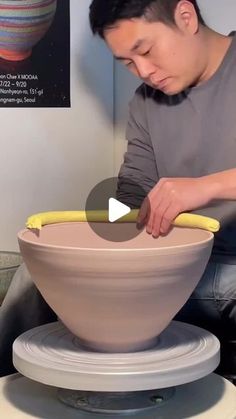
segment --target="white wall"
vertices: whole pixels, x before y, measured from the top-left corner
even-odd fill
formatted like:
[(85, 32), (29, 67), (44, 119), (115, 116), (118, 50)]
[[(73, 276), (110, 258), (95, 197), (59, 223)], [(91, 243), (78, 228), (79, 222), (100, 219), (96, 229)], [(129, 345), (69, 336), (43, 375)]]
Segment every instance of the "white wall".
[(236, 13), (236, 0), (197, 0), (202, 13), (203, 17), (208, 25), (214, 29), (224, 34), (228, 34), (231, 31), (236, 29), (235, 19)]
[(71, 70), (72, 109), (57, 108), (31, 109), (8, 109), (0, 108), (0, 124), (1, 130), (0, 151), (0, 250), (18, 249), (16, 234), (24, 225), (26, 218), (33, 213), (47, 210), (80, 209), (84, 208), (86, 198), (92, 188), (98, 181), (113, 175), (114, 167), (113, 118), (113, 60), (103, 43), (93, 38), (88, 25), (88, 7), (91, 0), (71, 0), (71, 39), (72, 43)]
[[(128, 71), (120, 64), (116, 62), (115, 65), (115, 119), (115, 148), (116, 156), (115, 167), (116, 173), (119, 169), (120, 165), (123, 160), (123, 154), (126, 149), (125, 132), (125, 128), (127, 116), (128, 103), (132, 96), (135, 89), (140, 83), (138, 79), (128, 73)], [(227, 34), (233, 30), (236, 30), (236, 0), (197, 0), (203, 16), (209, 26), (222, 33)]]

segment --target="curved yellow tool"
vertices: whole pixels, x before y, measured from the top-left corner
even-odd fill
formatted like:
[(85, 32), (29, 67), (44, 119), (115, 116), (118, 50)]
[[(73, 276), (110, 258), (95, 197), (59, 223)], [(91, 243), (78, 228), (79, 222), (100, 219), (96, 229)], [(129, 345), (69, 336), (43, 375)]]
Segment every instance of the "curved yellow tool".
[[(41, 229), (43, 225), (65, 222), (85, 222), (89, 220), (91, 222), (108, 222), (108, 210), (98, 210), (96, 211), (60, 211), (46, 212), (40, 213), (30, 216), (27, 220), (26, 224), (27, 228), (32, 229)], [(215, 219), (199, 215), (186, 213), (182, 213), (176, 217), (172, 224), (176, 226), (196, 228), (204, 229), (213, 232), (217, 232), (220, 228), (220, 223)], [(139, 211), (138, 209), (136, 210), (131, 210), (131, 212), (125, 216), (118, 220), (118, 222), (136, 222)]]

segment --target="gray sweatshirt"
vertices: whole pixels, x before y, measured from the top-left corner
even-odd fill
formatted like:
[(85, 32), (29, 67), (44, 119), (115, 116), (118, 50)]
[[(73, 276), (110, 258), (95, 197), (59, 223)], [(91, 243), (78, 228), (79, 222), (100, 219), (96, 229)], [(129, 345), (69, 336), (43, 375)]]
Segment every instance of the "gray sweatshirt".
[[(169, 96), (144, 84), (138, 88), (133, 99), (130, 104), (130, 111), (127, 129), (128, 147), (124, 157), (124, 162), (120, 169), (117, 193), (118, 199), (134, 208), (139, 208), (145, 196), (162, 177), (199, 177), (236, 167), (236, 35), (231, 44), (220, 66), (213, 76), (207, 81), (198, 86), (190, 88), (178, 95)], [(206, 208), (202, 208), (192, 212), (217, 218), (221, 223), (221, 231), (216, 234), (213, 255), (214, 259), (226, 263), (236, 264), (236, 201), (216, 201)], [(143, 188), (144, 193), (137, 194), (132, 193), (131, 182), (136, 182)]]

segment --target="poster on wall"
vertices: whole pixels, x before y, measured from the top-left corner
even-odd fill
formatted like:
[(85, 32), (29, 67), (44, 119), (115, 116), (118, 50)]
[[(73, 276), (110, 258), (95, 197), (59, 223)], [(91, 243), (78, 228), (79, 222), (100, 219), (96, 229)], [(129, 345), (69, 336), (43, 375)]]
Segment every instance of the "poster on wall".
[(0, 0), (0, 107), (70, 107), (70, 25), (69, 0)]

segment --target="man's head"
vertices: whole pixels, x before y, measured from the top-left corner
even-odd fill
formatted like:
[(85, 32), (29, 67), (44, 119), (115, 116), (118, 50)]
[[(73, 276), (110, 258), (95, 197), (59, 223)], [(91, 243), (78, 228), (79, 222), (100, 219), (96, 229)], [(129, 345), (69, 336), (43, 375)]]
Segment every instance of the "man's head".
[[(152, 22), (159, 21), (171, 25), (175, 25), (175, 9), (180, 0), (93, 0), (90, 9), (90, 20), (91, 28), (94, 34), (99, 34), (101, 38), (104, 38), (104, 32), (108, 29), (114, 27), (118, 21), (144, 17), (147, 21)], [(200, 23), (204, 25), (204, 22), (197, 4), (196, 0), (188, 0), (194, 7)]]
[(189, 86), (198, 82), (203, 72), (206, 58), (202, 49), (203, 41), (199, 30), (205, 25), (195, 0), (93, 0), (90, 9), (90, 22), (92, 31), (104, 39), (117, 59), (124, 63), (131, 72), (153, 87), (162, 91), (167, 94), (177, 94)]

